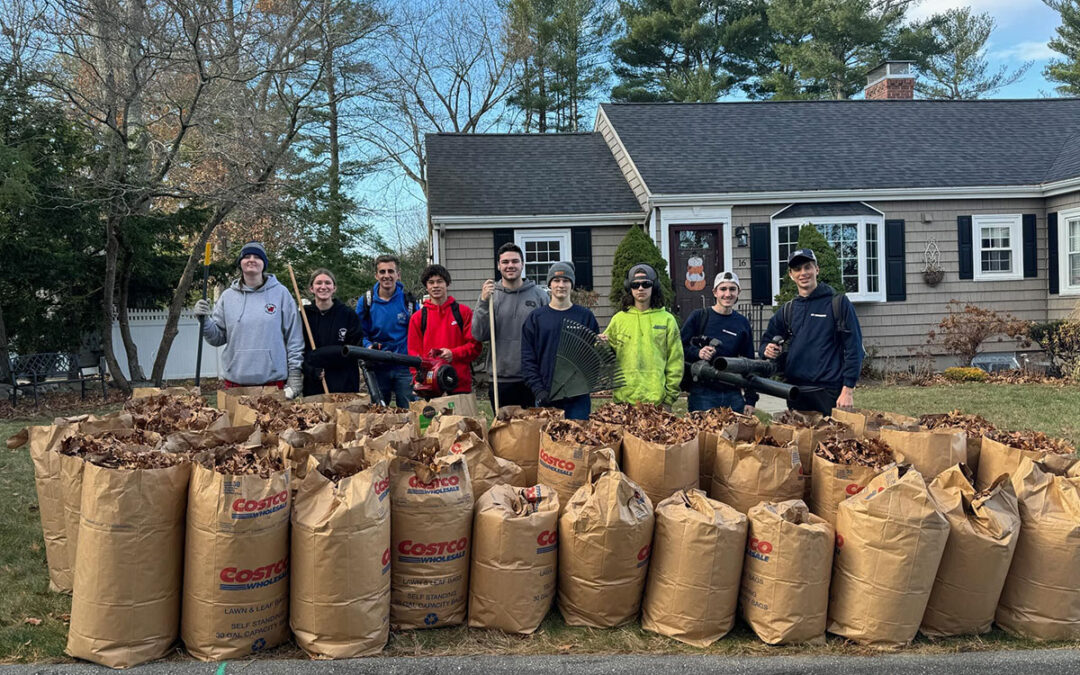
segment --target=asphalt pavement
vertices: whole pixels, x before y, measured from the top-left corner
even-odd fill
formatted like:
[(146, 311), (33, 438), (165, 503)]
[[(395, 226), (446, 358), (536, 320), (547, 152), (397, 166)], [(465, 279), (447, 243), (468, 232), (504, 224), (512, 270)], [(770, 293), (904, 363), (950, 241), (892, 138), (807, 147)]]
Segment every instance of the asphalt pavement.
[[(557, 674), (562, 675), (609, 675), (615, 673), (643, 673), (653, 675), (695, 675), (699, 673), (730, 673), (734, 675), (774, 675), (792, 673), (831, 675), (836, 674), (886, 673), (890, 675), (921, 675), (931, 673), (947, 673), (951, 675), (1002, 675), (1006, 673), (1036, 673), (1040, 675), (1071, 675), (1080, 672), (1080, 650), (1031, 650), (1027, 651), (994, 651), (939, 655), (890, 653), (871, 656), (775, 656), (753, 657), (612, 655), (568, 656), (476, 656), (470, 657), (374, 658), (336, 661), (270, 660), (205, 663), (189, 661), (158, 662), (125, 671), (142, 675), (288, 675), (296, 673), (318, 675), (367, 674), (390, 675), (425, 675), (439, 673), (481, 673), (485, 675)], [(90, 664), (73, 664), (0, 666), (0, 675), (99, 675), (109, 670)]]

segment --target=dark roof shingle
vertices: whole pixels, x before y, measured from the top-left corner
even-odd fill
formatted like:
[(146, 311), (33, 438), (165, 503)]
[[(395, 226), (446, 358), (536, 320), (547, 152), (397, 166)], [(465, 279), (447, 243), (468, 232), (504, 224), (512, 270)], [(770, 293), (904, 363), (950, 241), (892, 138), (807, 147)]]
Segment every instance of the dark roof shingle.
[(1080, 176), (1080, 99), (1047, 99), (1039, 100), (931, 101), (811, 101), (692, 104), (605, 104), (601, 105), (652, 194), (722, 193), (803, 190), (1029, 185)]
[(430, 134), (426, 136), (429, 211), (434, 216), (501, 216), (642, 213), (641, 207), (622, 174), (610, 150), (599, 133), (573, 134)]

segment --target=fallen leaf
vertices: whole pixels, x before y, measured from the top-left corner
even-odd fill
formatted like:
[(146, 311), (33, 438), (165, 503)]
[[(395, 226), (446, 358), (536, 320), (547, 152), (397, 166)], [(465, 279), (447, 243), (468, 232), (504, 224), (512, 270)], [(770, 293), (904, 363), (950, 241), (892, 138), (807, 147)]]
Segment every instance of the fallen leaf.
[(24, 621), (25, 624), (36, 626), (40, 625), (43, 621), (41, 619), (32, 617), (27, 617)]
[(30, 545), (30, 550), (34, 552), (36, 552), (40, 551), (41, 547), (41, 545), (37, 542), (35, 542)]

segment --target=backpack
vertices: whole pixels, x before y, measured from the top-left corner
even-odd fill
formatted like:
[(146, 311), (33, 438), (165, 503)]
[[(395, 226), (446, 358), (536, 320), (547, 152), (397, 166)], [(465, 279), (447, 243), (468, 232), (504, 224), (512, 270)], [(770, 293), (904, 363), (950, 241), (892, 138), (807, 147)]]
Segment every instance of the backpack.
[[(364, 295), (360, 302), (364, 311), (361, 316), (361, 321), (370, 320), (370, 314), (373, 301), (373, 292), (370, 288)], [(406, 311), (410, 318), (416, 305), (414, 297), (410, 292), (405, 291), (404, 296)]]
[[(463, 338), (465, 337), (465, 327), (463, 317), (458, 302), (455, 300), (451, 302), (450, 309), (454, 317), (457, 322)], [(428, 308), (426, 306), (421, 309), (420, 331), (422, 335), (426, 333), (428, 312)]]
[[(834, 293), (832, 300), (832, 307), (835, 331), (838, 335), (848, 331), (846, 320), (846, 313), (842, 311), (842, 301), (844, 297), (844, 293)], [(784, 322), (784, 337), (785, 343), (789, 343), (793, 337), (791, 328), (791, 324), (793, 317), (793, 304), (794, 300), (789, 300), (782, 306), (780, 311)]]

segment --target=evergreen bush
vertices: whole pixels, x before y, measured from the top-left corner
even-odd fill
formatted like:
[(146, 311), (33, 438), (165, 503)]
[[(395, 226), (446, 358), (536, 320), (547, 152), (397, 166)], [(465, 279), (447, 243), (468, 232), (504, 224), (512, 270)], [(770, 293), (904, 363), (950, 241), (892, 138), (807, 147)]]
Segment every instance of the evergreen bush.
[(663, 291), (666, 306), (670, 311), (674, 305), (674, 294), (667, 263), (663, 258), (661, 252), (640, 226), (631, 226), (615, 251), (612, 269), (612, 283), (609, 297), (613, 307), (618, 310), (627, 273), (635, 264), (644, 263), (648, 264), (656, 270), (659, 282)]
[[(814, 251), (818, 261), (819, 271), (818, 282), (828, 284), (837, 292), (845, 292), (842, 279), (839, 261), (835, 251), (818, 229), (814, 225), (805, 224), (800, 227), (797, 248), (808, 248)], [(776, 305), (782, 305), (797, 296), (797, 288), (795, 284), (787, 274), (786, 262), (781, 265), (782, 278), (779, 292), (776, 297)]]

